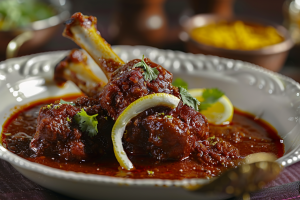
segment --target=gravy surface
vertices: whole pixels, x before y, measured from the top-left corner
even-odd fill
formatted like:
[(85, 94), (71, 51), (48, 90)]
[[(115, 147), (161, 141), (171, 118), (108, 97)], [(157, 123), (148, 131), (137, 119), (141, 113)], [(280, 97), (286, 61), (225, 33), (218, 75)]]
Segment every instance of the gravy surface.
[[(173, 179), (194, 178), (201, 178), (217, 176), (221, 172), (227, 168), (226, 166), (213, 166), (201, 163), (196, 160), (192, 157), (181, 161), (160, 161), (144, 156), (128, 156), (137, 169), (134, 171), (127, 171), (121, 168), (113, 155), (109, 155), (99, 158), (96, 157), (90, 160), (83, 160), (79, 162), (63, 161), (57, 157), (34, 156), (33, 152), (29, 149), (29, 144), (36, 131), (37, 120), (39, 110), (43, 105), (54, 102), (53, 98), (52, 100), (45, 100), (32, 103), (28, 106), (24, 107), (19, 111), (14, 113), (6, 122), (3, 126), (2, 141), (4, 146), (10, 151), (30, 161), (38, 163), (55, 168), (71, 171), (93, 174), (140, 179), (145, 178)], [(267, 123), (261, 120), (255, 118), (249, 114), (244, 113), (235, 109), (234, 116), (231, 124), (219, 126), (210, 125), (210, 134), (223, 140), (238, 148), (240, 155), (243, 157), (256, 152), (270, 152), (280, 157), (284, 154), (284, 146), (280, 142), (281, 138), (277, 134), (276, 130)], [(67, 100), (74, 99), (76, 96), (62, 97)], [(239, 164), (240, 160), (237, 160), (235, 165)]]

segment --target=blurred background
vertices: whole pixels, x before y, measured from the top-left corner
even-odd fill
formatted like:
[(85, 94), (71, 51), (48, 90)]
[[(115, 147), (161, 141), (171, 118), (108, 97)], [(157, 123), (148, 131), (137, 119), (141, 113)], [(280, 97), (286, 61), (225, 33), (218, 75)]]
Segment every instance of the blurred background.
[[(198, 14), (215, 14), (225, 19), (237, 16), (243, 16), (266, 21), (286, 27), (295, 44), (287, 53), (287, 58), (283, 59), (281, 66), (277, 71), (294, 79), (300, 83), (300, 41), (298, 21), (298, 10), (300, 10), (300, 0), (108, 0), (89, 0), (85, 1), (79, 0), (70, 0), (68, 9), (70, 13), (81, 12), (86, 15), (92, 15), (97, 17), (98, 21), (98, 28), (103, 38), (112, 45), (145, 45), (165, 49), (178, 50), (186, 52), (190, 52), (186, 45), (187, 36), (183, 34), (183, 27), (188, 19)], [(18, 54), (20, 56), (35, 53), (62, 50), (69, 50), (75, 48), (79, 48), (72, 41), (63, 37), (62, 33), (64, 26), (60, 23), (47, 39), (34, 48), (30, 48), (30, 44), (24, 45)], [(0, 54), (0, 61), (5, 60), (5, 53)], [(60, 3), (65, 2), (65, 0), (59, 0)], [(1, 16), (1, 7), (0, 9), (0, 18)]]

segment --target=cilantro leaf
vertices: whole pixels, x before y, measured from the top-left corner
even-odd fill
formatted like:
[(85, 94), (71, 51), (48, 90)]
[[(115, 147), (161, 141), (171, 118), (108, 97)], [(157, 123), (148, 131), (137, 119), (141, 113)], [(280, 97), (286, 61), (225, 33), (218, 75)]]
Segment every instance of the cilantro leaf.
[(144, 54), (141, 61), (142, 62), (137, 63), (132, 67), (134, 68), (139, 67), (143, 68), (144, 72), (143, 71), (143, 76), (146, 81), (150, 81), (155, 80), (158, 76), (159, 72), (156, 68), (152, 68), (148, 66), (144, 60)]
[(63, 99), (60, 99), (60, 103), (62, 104), (66, 104), (70, 105), (75, 106), (75, 103), (71, 102), (64, 101)]
[(184, 104), (195, 109), (196, 111), (200, 111), (198, 109), (198, 107), (200, 104), (200, 103), (196, 98), (192, 97), (190, 93), (184, 88), (180, 86), (177, 88), (179, 88), (180, 96), (181, 94), (181, 99), (183, 103)]
[(207, 138), (208, 141), (213, 140), (215, 139), (215, 135), (214, 135), (211, 137)]
[(201, 103), (198, 107), (200, 111), (206, 110), (213, 105), (210, 103), (205, 102), (201, 102)]
[(216, 88), (211, 88), (209, 89), (205, 89), (202, 94), (202, 99), (203, 97), (204, 101), (202, 101), (199, 107), (200, 110), (205, 110), (207, 109), (213, 104), (220, 98), (225, 94), (220, 90)]
[(215, 135), (206, 139), (208, 140), (206, 141), (209, 141), (210, 145), (214, 146), (215, 145), (218, 143), (218, 139), (217, 141), (212, 141), (215, 140), (216, 140)]
[(80, 130), (84, 132), (87, 132), (90, 137), (97, 135), (98, 131), (97, 127), (98, 123), (97, 119), (95, 118), (99, 115), (98, 114), (92, 115), (93, 116), (88, 115), (84, 109), (82, 108), (80, 112), (79, 112), (74, 116), (75, 122), (79, 124)]
[(172, 83), (173, 86), (178, 87), (180, 86), (187, 90), (188, 88), (188, 83), (184, 81), (184, 80), (180, 78), (176, 78)]
[(202, 96), (205, 100), (206, 101), (212, 102), (216, 102), (219, 98), (223, 96), (225, 94), (222, 91), (217, 88), (211, 88), (209, 89), (205, 89), (202, 95)]
[(174, 117), (170, 115), (165, 115), (164, 118), (171, 119)]

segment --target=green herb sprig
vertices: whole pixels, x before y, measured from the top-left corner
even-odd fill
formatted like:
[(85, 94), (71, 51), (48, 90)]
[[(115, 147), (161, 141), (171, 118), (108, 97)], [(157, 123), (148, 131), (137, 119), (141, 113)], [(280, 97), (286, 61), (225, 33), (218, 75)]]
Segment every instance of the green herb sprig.
[(204, 110), (208, 109), (211, 105), (218, 101), (218, 99), (222, 97), (225, 94), (222, 91), (217, 88), (211, 88), (209, 89), (205, 89), (202, 94), (202, 98), (204, 99), (199, 106), (198, 105), (199, 110)]
[(172, 83), (173, 86), (178, 87), (182, 87), (187, 90), (188, 88), (188, 83), (184, 81), (184, 80), (180, 78), (176, 78)]
[(142, 62), (137, 63), (132, 67), (135, 68), (143, 68), (144, 72), (143, 71), (143, 76), (146, 81), (150, 81), (155, 80), (158, 76), (159, 72), (156, 68), (152, 68), (148, 66), (144, 60), (144, 54), (141, 61)]
[(192, 96), (186, 89), (180, 86), (177, 88), (179, 88), (180, 96), (181, 94), (181, 99), (183, 103), (184, 104), (195, 109), (197, 111), (199, 111), (198, 106), (199, 108), (200, 103), (197, 99)]
[(81, 131), (86, 132), (87, 132), (90, 137), (97, 135), (98, 131), (97, 127), (98, 123), (97, 119), (95, 118), (99, 115), (98, 114), (92, 115), (93, 116), (88, 115), (84, 109), (82, 108), (80, 112), (77, 113), (74, 117), (74, 118), (76, 122), (79, 126)]
[(165, 115), (164, 118), (168, 119), (172, 119), (174, 117), (170, 115)]
[(70, 105), (75, 106), (75, 103), (71, 102), (64, 101), (63, 99), (60, 99), (60, 103), (62, 104), (66, 104)]

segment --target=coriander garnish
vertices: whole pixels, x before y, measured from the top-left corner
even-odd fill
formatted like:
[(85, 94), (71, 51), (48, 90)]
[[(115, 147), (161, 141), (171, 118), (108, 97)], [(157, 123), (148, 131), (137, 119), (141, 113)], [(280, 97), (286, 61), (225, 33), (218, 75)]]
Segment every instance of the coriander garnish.
[(81, 111), (77, 113), (74, 117), (75, 121), (79, 124), (80, 130), (84, 132), (87, 132), (90, 137), (97, 135), (98, 131), (97, 127), (98, 123), (97, 119), (95, 118), (99, 115), (98, 114), (92, 115), (93, 116), (88, 115), (84, 109), (81, 109)]
[(170, 119), (174, 118), (170, 115), (165, 115), (164, 118)]
[(179, 88), (180, 96), (181, 94), (181, 99), (183, 103), (184, 104), (195, 109), (197, 111), (199, 111), (198, 107), (200, 104), (200, 103), (196, 98), (192, 97), (190, 93), (184, 88), (180, 86), (177, 88)]
[(66, 104), (70, 105), (75, 106), (75, 103), (71, 102), (64, 101), (63, 99), (60, 99), (60, 103), (62, 104)]
[(202, 98), (204, 99), (199, 106), (199, 110), (205, 110), (209, 108), (210, 106), (216, 102), (218, 102), (216, 101), (224, 95), (224, 93), (223, 92), (216, 88), (212, 88), (210, 89), (205, 89), (202, 94)]
[(188, 88), (188, 83), (184, 81), (184, 80), (180, 78), (176, 78), (172, 83), (173, 86), (178, 87), (182, 87), (187, 90)]
[(166, 114), (164, 113), (158, 113), (157, 116), (164, 116)]
[(152, 68), (148, 66), (144, 60), (144, 54), (141, 61), (141, 62), (135, 64), (133, 67), (134, 68), (138, 67), (143, 68), (144, 72), (143, 71), (143, 76), (146, 81), (150, 81), (155, 80), (158, 76), (159, 72), (156, 68)]

